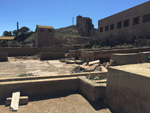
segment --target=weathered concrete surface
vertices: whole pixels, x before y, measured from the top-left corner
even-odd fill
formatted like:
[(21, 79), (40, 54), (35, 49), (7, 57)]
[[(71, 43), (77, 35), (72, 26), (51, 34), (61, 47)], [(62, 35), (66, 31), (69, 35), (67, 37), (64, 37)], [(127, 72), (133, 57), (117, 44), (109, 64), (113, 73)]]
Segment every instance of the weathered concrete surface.
[(6, 52), (0, 52), (0, 62), (8, 61), (8, 56)]
[(7, 52), (8, 54), (8, 56), (20, 56), (33, 55), (43, 52), (65, 52), (63, 53), (68, 52), (70, 51), (68, 50), (73, 50), (78, 48), (70, 46), (62, 47), (57, 46), (53, 46), (51, 47), (45, 47), (39, 48), (41, 47), (37, 48), (39, 47), (11, 47), (13, 48), (6, 47), (0, 47), (0, 52)]
[(19, 90), (22, 96), (23, 95), (29, 96), (29, 98), (33, 98), (43, 96), (48, 96), (58, 94), (65, 94), (70, 92), (70, 93), (74, 92), (73, 93), (77, 92), (78, 88), (78, 78), (76, 77), (71, 77), (67, 78), (59, 78), (43, 79), (31, 80), (15, 81), (10, 81), (0, 82), (0, 100), (5, 100), (6, 98), (11, 96), (12, 92), (17, 91)]
[(61, 74), (70, 74), (72, 71), (77, 65), (75, 64), (67, 64), (59, 62), (59, 60), (48, 60), (40, 61), (38, 57), (38, 59), (31, 59), (27, 57), (20, 57), (22, 58), (16, 57), (8, 57), (9, 61), (10, 62), (0, 62), (0, 78), (7, 78), (18, 77), (41, 76), (52, 76)]
[(150, 109), (149, 104), (150, 106), (150, 88), (147, 86), (150, 86), (150, 63), (144, 63), (142, 64), (134, 64), (119, 66), (117, 66), (109, 68), (109, 70), (107, 78), (107, 82), (106, 95), (109, 106), (118, 113), (149, 113)]
[(82, 50), (81, 53), (81, 59), (86, 61), (87, 62), (95, 60), (94, 56), (94, 52), (92, 51), (86, 51)]
[(138, 62), (142, 63), (146, 62), (150, 62), (150, 51), (146, 51), (148, 52), (139, 52), (140, 61)]
[(88, 61), (97, 60), (101, 58), (110, 58), (111, 56), (111, 54), (118, 53), (135, 53), (147, 51), (150, 51), (150, 48), (148, 47), (144, 47), (140, 48), (133, 48), (119, 49), (109, 49), (105, 50), (99, 49), (101, 50), (94, 50), (96, 51), (92, 50), (82, 50), (81, 53), (81, 59), (84, 59)]
[(114, 61), (115, 65), (120, 65), (131, 64), (135, 64), (139, 63), (139, 54), (137, 53), (128, 53), (124, 54), (112, 54), (110, 58), (110, 59)]
[(58, 59), (65, 58), (65, 53), (61, 52), (42, 52), (40, 58), (40, 60), (51, 60)]
[(105, 99), (105, 95), (106, 83), (100, 83), (102, 84), (98, 83), (94, 83), (93, 81), (89, 80), (85, 77), (78, 77), (80, 78), (79, 83), (79, 92), (86, 97), (91, 101), (93, 102), (98, 101), (98, 99), (102, 100)]
[(69, 57), (80, 58), (81, 56), (81, 50), (69, 50)]

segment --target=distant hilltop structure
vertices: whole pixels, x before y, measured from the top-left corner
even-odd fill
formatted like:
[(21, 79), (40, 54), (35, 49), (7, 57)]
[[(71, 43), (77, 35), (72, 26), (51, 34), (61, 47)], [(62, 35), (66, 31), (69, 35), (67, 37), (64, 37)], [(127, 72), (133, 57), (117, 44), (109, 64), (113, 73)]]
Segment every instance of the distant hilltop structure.
[(83, 17), (80, 15), (78, 16), (77, 17), (77, 22), (76, 26), (78, 31), (81, 36), (90, 37), (94, 35), (94, 25), (92, 24), (92, 20), (91, 19), (87, 17)]
[(43, 26), (37, 25), (36, 28), (36, 38), (35, 43), (36, 47), (48, 47), (54, 45), (55, 45), (55, 39), (54, 28), (50, 26)]

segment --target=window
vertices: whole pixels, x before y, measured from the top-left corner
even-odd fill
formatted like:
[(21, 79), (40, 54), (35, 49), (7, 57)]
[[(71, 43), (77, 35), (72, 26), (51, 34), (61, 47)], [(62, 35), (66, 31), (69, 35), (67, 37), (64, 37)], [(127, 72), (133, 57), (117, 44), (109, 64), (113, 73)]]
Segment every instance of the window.
[(148, 15), (143, 15), (143, 23), (148, 22), (150, 22), (150, 14), (146, 14)]
[(43, 29), (40, 29), (41, 32), (43, 32)]
[(121, 28), (121, 24), (123, 23), (119, 22), (117, 24), (117, 28)]
[(103, 32), (103, 27), (100, 27), (100, 32)]
[(129, 20), (130, 19), (124, 21), (124, 27), (128, 27), (129, 25)]
[(49, 29), (48, 28), (48, 32), (51, 32), (53, 30)]
[(109, 26), (107, 26), (109, 25), (105, 26), (105, 31), (108, 31), (109, 30)]
[(111, 24), (110, 26), (110, 30), (113, 30), (114, 28), (114, 24)]
[(139, 24), (139, 18), (141, 17), (135, 17), (137, 18), (133, 18), (133, 25), (135, 25)]

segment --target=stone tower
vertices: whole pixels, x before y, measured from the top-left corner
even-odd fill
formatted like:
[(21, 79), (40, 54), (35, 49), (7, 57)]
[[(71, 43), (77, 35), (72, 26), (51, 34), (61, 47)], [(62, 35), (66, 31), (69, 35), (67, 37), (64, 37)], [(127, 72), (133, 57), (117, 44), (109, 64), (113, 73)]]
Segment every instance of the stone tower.
[(78, 17), (77, 15), (77, 26), (76, 24), (77, 28), (77, 29), (80, 35), (82, 36), (89, 37), (94, 35), (94, 25), (92, 24), (92, 20), (91, 19), (87, 17), (83, 17), (79, 15)]

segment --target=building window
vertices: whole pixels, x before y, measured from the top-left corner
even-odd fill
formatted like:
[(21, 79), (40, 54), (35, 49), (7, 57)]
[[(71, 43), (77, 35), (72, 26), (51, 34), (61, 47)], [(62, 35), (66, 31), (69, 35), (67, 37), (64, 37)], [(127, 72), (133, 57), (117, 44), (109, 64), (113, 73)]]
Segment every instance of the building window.
[(48, 28), (48, 32), (51, 32), (53, 30), (49, 29)]
[(103, 32), (103, 27), (100, 27), (100, 32)]
[(128, 27), (129, 25), (129, 20), (130, 19), (124, 21), (124, 27)]
[(150, 14), (146, 14), (148, 15), (143, 15), (143, 23), (148, 22), (150, 22)]
[(41, 32), (43, 32), (43, 29), (40, 29)]
[(114, 24), (111, 24), (110, 26), (110, 30), (113, 30), (114, 28)]
[(139, 24), (140, 17), (135, 17), (137, 18), (133, 18), (133, 25), (135, 25)]
[(121, 28), (121, 26), (122, 22), (118, 22), (117, 24), (117, 28)]
[(109, 26), (107, 26), (109, 25), (105, 26), (105, 31), (108, 31), (109, 30)]

